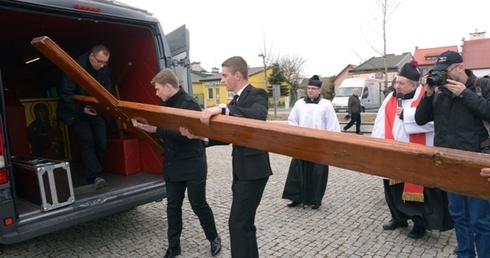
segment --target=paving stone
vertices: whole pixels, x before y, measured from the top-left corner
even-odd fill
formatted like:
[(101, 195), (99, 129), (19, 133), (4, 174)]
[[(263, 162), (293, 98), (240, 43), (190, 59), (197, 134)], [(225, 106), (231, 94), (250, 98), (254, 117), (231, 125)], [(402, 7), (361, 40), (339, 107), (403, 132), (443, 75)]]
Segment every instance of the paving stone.
[[(384, 231), (381, 226), (391, 218), (384, 199), (382, 178), (331, 166), (327, 189), (320, 210), (313, 210), (309, 207), (287, 208), (288, 200), (281, 199), (283, 189), (291, 157), (271, 153), (270, 157), (274, 175), (270, 177), (257, 213), (256, 221), (258, 244), (261, 257), (411, 257), (455, 257), (452, 252), (456, 246), (456, 242), (453, 230), (443, 232), (431, 231), (422, 239), (415, 240), (407, 237), (412, 225), (407, 228), (390, 231)], [(14, 245), (0, 246), (0, 257), (162, 257), (167, 249), (167, 235), (166, 201), (164, 200), (92, 221)], [(223, 249), (217, 257), (231, 258), (228, 224), (231, 201), (231, 146), (215, 146), (207, 149), (208, 165), (207, 200), (214, 213), (218, 231), (222, 240)], [(183, 216), (184, 222), (181, 240), (182, 253), (180, 257), (211, 257), (209, 243), (206, 239), (198, 220), (186, 199), (183, 206)]]

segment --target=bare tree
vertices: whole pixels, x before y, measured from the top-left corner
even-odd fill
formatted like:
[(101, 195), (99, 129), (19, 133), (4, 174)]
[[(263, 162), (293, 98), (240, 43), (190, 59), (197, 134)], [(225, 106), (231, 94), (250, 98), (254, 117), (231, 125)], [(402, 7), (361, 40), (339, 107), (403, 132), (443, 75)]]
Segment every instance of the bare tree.
[[(382, 40), (383, 44), (381, 50), (377, 47), (373, 46), (373, 44), (369, 43), (370, 47), (379, 55), (383, 57), (384, 63), (384, 69), (381, 71), (385, 80), (384, 84), (386, 89), (388, 86), (388, 78), (387, 76), (388, 72), (387, 55), (388, 57), (387, 50), (387, 33), (386, 26), (389, 20), (396, 10), (400, 5), (402, 1), (400, 0), (376, 0), (376, 4), (381, 11), (381, 18), (376, 18), (380, 16), (373, 17), (379, 24), (381, 28), (381, 31), (371, 28), (371, 30), (377, 34)], [(362, 58), (361, 58), (361, 60), (367, 60)], [(359, 57), (361, 56), (356, 53)], [(365, 41), (369, 42), (368, 40)]]
[(302, 66), (304, 65), (306, 61), (304, 58), (297, 55), (283, 55), (285, 56), (280, 56), (274, 61), (279, 64), (279, 66), (286, 80), (291, 87), (291, 96), (293, 97), (293, 101), (297, 99), (296, 93), (303, 78), (304, 78), (304, 74), (302, 70)]
[(264, 69), (263, 73), (264, 79), (264, 89), (267, 89), (266, 81), (268, 81), (266, 74), (266, 69), (273, 64), (277, 63), (288, 84), (291, 86), (291, 90), (290, 95), (293, 101), (297, 99), (296, 93), (303, 78), (304, 78), (304, 74), (301, 67), (305, 64), (306, 60), (296, 55), (284, 55), (282, 56), (273, 51), (272, 44), (269, 49), (267, 49), (266, 42), (266, 36), (264, 31), (262, 45), (258, 57), (262, 58)]
[(383, 71), (385, 82), (385, 90), (388, 86), (388, 80), (387, 76), (388, 72), (387, 55), (386, 51), (387, 47), (387, 42), (386, 25), (389, 19), (393, 14), (401, 3), (401, 2), (396, 1), (384, 0), (376, 0), (377, 4), (380, 9), (381, 9), (382, 13), (382, 18), (381, 25), (382, 31), (383, 47), (382, 54), (384, 61), (384, 71)]
[(262, 47), (258, 47), (260, 48), (260, 52), (257, 56), (262, 58), (263, 69), (264, 85), (265, 86), (263, 86), (266, 91), (267, 89), (267, 84), (268, 79), (266, 75), (267, 66), (268, 68), (273, 62), (275, 54), (272, 49), (272, 42), (269, 50), (267, 49), (266, 42), (266, 38), (265, 31), (263, 31)]

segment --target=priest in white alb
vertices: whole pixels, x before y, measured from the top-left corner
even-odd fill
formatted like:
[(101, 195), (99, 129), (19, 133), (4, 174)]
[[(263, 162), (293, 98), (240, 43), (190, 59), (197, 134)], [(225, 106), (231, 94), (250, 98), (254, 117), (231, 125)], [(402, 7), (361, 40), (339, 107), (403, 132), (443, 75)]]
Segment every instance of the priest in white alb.
[[(378, 112), (372, 132), (373, 137), (385, 139), (433, 146), (434, 132), (434, 126), (432, 122), (422, 126), (417, 125), (414, 118), (416, 107), (425, 93), (425, 87), (419, 84), (420, 74), (417, 68), (418, 63), (414, 60), (404, 65), (397, 76), (394, 87), (395, 91), (385, 98)], [(402, 227), (408, 227), (408, 220), (413, 220), (413, 227), (408, 236), (415, 239), (424, 237), (427, 230), (448, 230), (453, 228), (454, 224), (448, 211), (447, 193), (437, 188), (431, 188), (391, 179), (383, 179), (385, 196), (386, 201), (392, 217), (390, 221), (382, 226), (384, 230), (392, 230)]]

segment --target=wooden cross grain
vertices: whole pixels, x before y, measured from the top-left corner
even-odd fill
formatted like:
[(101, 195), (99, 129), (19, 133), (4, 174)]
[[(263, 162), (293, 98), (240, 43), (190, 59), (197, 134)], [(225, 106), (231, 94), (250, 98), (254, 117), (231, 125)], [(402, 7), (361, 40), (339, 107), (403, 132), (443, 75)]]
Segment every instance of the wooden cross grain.
[[(378, 176), (400, 180), (431, 187), (438, 187), (447, 191), (490, 200), (490, 182), (479, 175), (480, 169), (484, 167), (490, 167), (490, 155), (444, 148), (431, 147), (412, 143), (406, 143), (369, 137), (280, 124), (250, 119), (219, 115), (212, 118), (210, 125), (202, 124), (199, 119), (202, 112), (171, 108), (119, 100), (115, 102), (104, 100), (105, 94), (98, 93), (94, 97), (80, 96), (73, 96), (77, 101), (93, 105), (107, 114), (120, 119), (127, 119), (131, 117), (143, 117), (152, 124), (162, 128), (177, 130), (182, 126), (190, 129), (194, 134), (222, 141), (330, 165)], [(104, 88), (100, 85), (80, 80), (80, 85), (96, 92)], [(61, 57), (59, 66), (72, 67), (66, 64), (75, 61)], [(38, 47), (39, 42), (47, 42), (41, 39), (32, 42), (34, 46)], [(142, 130), (133, 128), (136, 133)]]

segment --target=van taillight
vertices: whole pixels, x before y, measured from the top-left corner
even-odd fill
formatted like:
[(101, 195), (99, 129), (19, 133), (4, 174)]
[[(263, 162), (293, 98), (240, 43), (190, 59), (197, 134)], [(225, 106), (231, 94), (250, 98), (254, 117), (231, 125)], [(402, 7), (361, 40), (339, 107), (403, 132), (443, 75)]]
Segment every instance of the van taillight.
[(100, 8), (96, 7), (89, 6), (76, 4), (75, 6), (74, 4), (74, 8), (77, 9), (88, 11), (95, 12), (100, 12), (101, 10)]
[(13, 224), (13, 220), (12, 217), (7, 217), (9, 218), (5, 218), (4, 221), (4, 226), (9, 226)]
[(8, 182), (7, 169), (6, 171), (5, 164), (5, 157), (0, 155), (0, 184), (3, 184)]
[(7, 171), (5, 169), (1, 169), (0, 172), (0, 184), (4, 184), (8, 182)]

